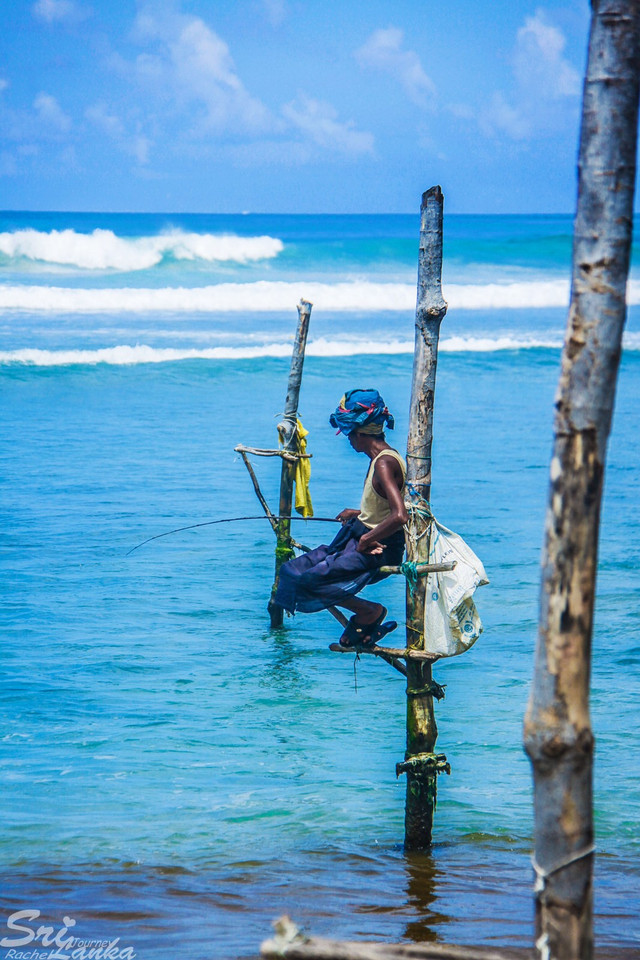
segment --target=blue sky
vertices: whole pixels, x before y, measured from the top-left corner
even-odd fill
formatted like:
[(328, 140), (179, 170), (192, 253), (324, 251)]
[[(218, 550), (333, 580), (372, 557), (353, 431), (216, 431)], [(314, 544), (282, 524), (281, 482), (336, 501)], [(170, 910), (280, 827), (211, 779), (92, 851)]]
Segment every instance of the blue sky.
[(186, 212), (415, 212), (421, 191), (436, 181), (444, 187), (449, 213), (571, 212), (575, 204), (575, 170), (581, 88), (589, 18), (588, 0), (543, 4), (516, 0), (488, 3), (484, 0), (341, 0), (139, 0), (9, 0), (3, 5), (0, 47), (0, 209), (21, 209)]

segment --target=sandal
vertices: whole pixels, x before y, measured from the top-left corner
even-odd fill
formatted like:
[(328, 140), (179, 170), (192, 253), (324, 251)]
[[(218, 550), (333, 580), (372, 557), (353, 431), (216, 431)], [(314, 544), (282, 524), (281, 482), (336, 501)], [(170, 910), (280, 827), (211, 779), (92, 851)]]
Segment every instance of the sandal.
[(385, 629), (382, 625), (384, 620), (388, 613), (387, 609), (383, 607), (379, 616), (374, 621), (365, 624), (358, 622), (355, 615), (350, 618), (342, 635), (339, 641), (340, 646), (345, 648), (362, 647), (371, 647), (375, 645), (380, 637), (390, 631)]

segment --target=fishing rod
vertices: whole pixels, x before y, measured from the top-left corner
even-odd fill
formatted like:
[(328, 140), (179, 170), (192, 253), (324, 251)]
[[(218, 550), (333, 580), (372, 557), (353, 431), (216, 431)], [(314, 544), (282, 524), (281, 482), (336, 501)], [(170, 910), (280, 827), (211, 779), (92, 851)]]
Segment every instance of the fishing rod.
[(128, 556), (136, 550), (148, 543), (154, 540), (176, 533), (205, 526), (232, 522), (257, 520), (261, 519), (270, 521), (275, 520), (303, 520), (306, 522), (340, 522), (334, 517), (330, 518), (326, 517), (310, 517), (306, 518), (298, 516), (267, 516), (265, 513), (260, 515), (240, 517), (226, 518), (198, 523), (178, 528), (156, 535), (145, 540), (130, 549), (124, 556)]

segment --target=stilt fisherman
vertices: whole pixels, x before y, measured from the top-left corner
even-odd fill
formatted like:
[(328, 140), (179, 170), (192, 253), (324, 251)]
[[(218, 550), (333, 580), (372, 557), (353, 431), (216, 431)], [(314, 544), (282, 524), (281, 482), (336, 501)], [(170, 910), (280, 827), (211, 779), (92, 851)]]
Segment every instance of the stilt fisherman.
[(352, 389), (345, 394), (329, 420), (331, 425), (346, 436), (355, 452), (366, 454), (370, 461), (359, 509), (345, 508), (336, 516), (343, 526), (331, 544), (323, 545), (281, 566), (275, 602), (291, 613), (297, 611), (311, 613), (332, 606), (342, 607), (353, 614), (340, 640), (344, 647), (372, 646), (393, 627), (384, 623), (388, 612), (383, 605), (361, 599), (356, 596), (364, 587), (385, 578), (379, 568), (385, 565), (396, 565), (402, 562), (405, 545), (403, 527), (408, 517), (404, 501), (406, 467), (401, 455), (386, 442), (384, 428), (394, 429), (394, 420), (378, 391), (371, 389)]

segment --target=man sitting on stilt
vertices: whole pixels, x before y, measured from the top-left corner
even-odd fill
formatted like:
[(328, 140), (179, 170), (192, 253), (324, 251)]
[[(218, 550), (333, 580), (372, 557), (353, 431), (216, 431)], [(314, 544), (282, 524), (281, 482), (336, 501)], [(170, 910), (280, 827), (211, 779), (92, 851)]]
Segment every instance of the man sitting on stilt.
[(298, 611), (308, 613), (334, 606), (343, 607), (353, 614), (340, 640), (341, 645), (348, 648), (373, 646), (397, 624), (384, 624), (388, 612), (383, 605), (360, 599), (356, 596), (366, 585), (377, 582), (387, 575), (380, 573), (380, 566), (401, 564), (404, 552), (404, 525), (408, 519), (404, 499), (406, 468), (401, 455), (386, 442), (384, 427), (394, 428), (394, 420), (377, 391), (356, 389), (347, 392), (330, 418), (330, 424), (346, 435), (353, 449), (368, 456), (371, 462), (365, 481), (360, 509), (343, 509), (338, 515), (343, 527), (330, 545), (323, 545), (284, 564), (280, 570), (278, 588), (273, 601), (292, 613)]

